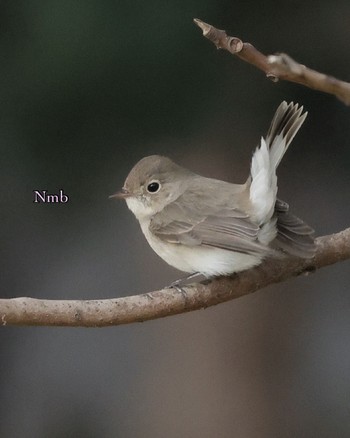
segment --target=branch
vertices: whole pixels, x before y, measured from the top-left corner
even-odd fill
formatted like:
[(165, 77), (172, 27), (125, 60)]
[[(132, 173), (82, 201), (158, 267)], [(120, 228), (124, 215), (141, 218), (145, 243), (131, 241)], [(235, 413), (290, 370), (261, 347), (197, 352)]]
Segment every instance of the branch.
[(336, 263), (350, 258), (350, 228), (335, 234), (316, 238), (316, 254), (314, 258), (309, 260), (287, 257), (277, 260), (267, 260), (257, 267), (232, 276), (215, 279), (206, 285), (196, 284), (184, 288), (185, 295), (174, 289), (165, 289), (145, 294), (114, 299), (94, 300), (46, 300), (27, 298), (0, 299), (0, 321), (1, 325), (35, 326), (105, 327), (144, 321), (187, 312), (211, 306), (249, 294), (265, 287), (270, 284), (281, 282), (293, 276), (310, 273), (322, 267)]
[(350, 83), (339, 80), (331, 76), (318, 72), (298, 63), (286, 54), (282, 53), (274, 55), (266, 56), (249, 43), (243, 43), (239, 38), (227, 36), (226, 32), (217, 28), (198, 19), (194, 19), (195, 24), (202, 29), (204, 36), (214, 43), (218, 49), (224, 49), (253, 65), (264, 72), (268, 78), (276, 82), (280, 79), (301, 84), (310, 88), (334, 95), (344, 103), (350, 106)]

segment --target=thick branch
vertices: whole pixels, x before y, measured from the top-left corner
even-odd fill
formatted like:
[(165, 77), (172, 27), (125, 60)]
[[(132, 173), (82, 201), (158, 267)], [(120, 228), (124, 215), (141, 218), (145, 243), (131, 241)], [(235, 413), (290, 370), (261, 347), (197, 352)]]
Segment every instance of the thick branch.
[(334, 95), (344, 103), (350, 106), (350, 83), (339, 80), (331, 76), (318, 72), (298, 63), (286, 54), (282, 53), (274, 55), (266, 56), (249, 43), (243, 43), (239, 38), (227, 36), (226, 32), (204, 22), (198, 19), (194, 19), (195, 24), (201, 28), (204, 36), (214, 43), (218, 49), (224, 49), (253, 65), (264, 72), (266, 76), (276, 82), (280, 79), (301, 84), (310, 88)]
[(144, 321), (187, 312), (207, 307), (243, 296), (263, 288), (270, 284), (281, 282), (291, 277), (312, 272), (319, 268), (339, 262), (350, 258), (350, 228), (336, 234), (320, 237), (316, 241), (317, 249), (315, 258), (308, 260), (286, 257), (280, 260), (267, 260), (256, 268), (250, 269), (232, 277), (225, 277), (214, 280), (207, 285), (197, 284), (185, 288), (186, 294), (182, 294), (174, 289), (165, 289), (151, 293), (114, 299), (96, 300), (45, 300), (26, 298), (0, 299), (0, 320), (2, 325), (33, 326), (64, 326), (103, 327)]

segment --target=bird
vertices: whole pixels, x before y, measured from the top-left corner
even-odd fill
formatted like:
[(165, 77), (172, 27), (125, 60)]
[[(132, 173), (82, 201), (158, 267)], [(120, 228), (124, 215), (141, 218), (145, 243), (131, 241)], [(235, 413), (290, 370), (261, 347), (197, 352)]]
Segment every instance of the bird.
[(276, 110), (266, 137), (261, 137), (260, 143), (253, 153), (250, 169), (250, 174), (244, 184), (236, 184), (199, 175), (175, 163), (169, 158), (159, 155), (152, 155), (141, 159), (130, 171), (121, 190), (110, 197), (125, 200), (128, 206), (139, 222), (143, 233), (152, 249), (168, 264), (188, 274), (187, 280), (200, 275), (206, 279), (234, 274), (258, 265), (266, 258), (283, 257), (287, 254), (303, 258), (312, 258), (315, 253), (314, 230), (302, 220), (291, 213), (288, 204), (277, 197), (277, 179), (276, 170), (285, 153), (307, 116), (307, 112), (303, 112), (303, 107), (296, 103), (283, 101)]

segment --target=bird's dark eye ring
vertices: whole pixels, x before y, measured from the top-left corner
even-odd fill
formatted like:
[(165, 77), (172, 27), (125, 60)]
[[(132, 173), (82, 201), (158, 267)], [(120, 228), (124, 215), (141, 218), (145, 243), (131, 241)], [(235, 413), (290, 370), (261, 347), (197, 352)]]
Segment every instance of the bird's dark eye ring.
[(151, 181), (147, 186), (147, 191), (150, 193), (155, 193), (159, 191), (160, 187), (160, 183), (157, 181)]

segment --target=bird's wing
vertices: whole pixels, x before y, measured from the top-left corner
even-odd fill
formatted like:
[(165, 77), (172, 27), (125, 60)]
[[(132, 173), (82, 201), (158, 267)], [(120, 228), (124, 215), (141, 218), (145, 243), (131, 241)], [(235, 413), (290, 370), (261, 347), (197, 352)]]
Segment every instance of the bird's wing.
[(260, 229), (258, 225), (251, 222), (247, 214), (236, 208), (223, 207), (221, 208), (215, 208), (205, 203), (203, 199), (198, 200), (198, 203), (190, 202), (182, 196), (167, 206), (153, 217), (150, 224), (150, 231), (162, 240), (170, 243), (187, 245), (188, 246), (196, 246), (201, 245), (214, 247), (246, 254), (256, 254), (265, 255), (272, 250), (257, 241), (258, 233)]
[(278, 199), (277, 198), (275, 206), (275, 213), (277, 216), (277, 236), (275, 242), (274, 242), (277, 246), (290, 254), (304, 258), (313, 258), (316, 249), (314, 241), (314, 230), (302, 220), (295, 216), (289, 212), (289, 205), (285, 202)]

